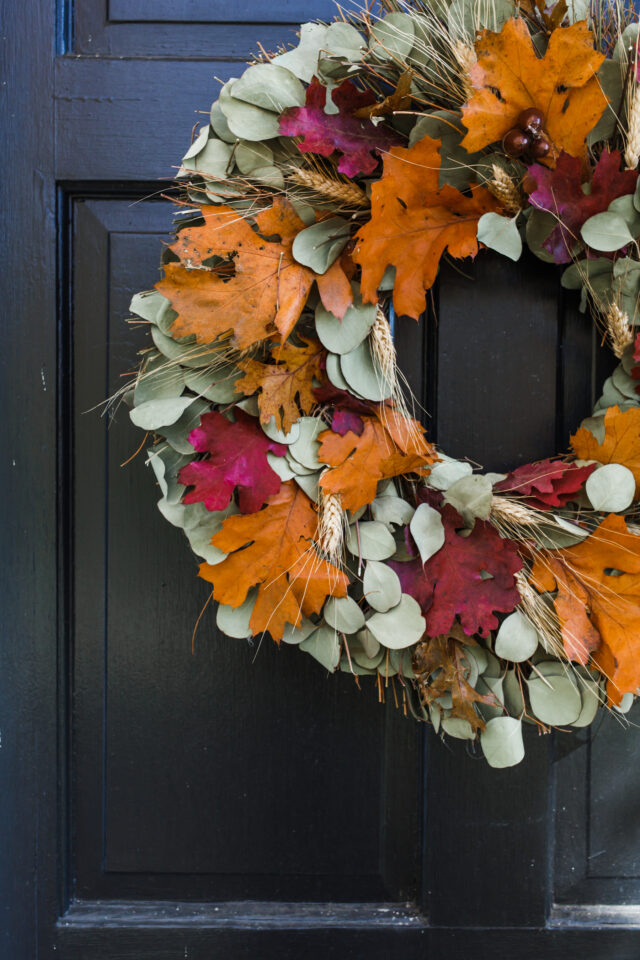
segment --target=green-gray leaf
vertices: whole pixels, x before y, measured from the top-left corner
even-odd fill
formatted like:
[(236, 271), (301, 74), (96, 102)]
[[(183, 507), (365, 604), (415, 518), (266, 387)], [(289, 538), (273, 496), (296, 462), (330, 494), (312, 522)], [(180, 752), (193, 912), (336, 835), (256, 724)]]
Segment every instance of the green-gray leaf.
[(496, 655), (512, 662), (521, 662), (530, 658), (536, 651), (538, 644), (538, 633), (532, 624), (520, 611), (516, 610), (503, 621), (497, 633), (494, 647)]
[(507, 218), (493, 212), (483, 214), (478, 223), (477, 238), (491, 249), (515, 261), (519, 259), (522, 253), (522, 240), (514, 218)]
[(421, 503), (417, 508), (410, 522), (410, 531), (416, 543), (423, 564), (427, 562), (434, 554), (438, 552), (445, 542), (445, 533), (441, 515), (438, 511), (426, 503)]
[(513, 717), (497, 717), (488, 721), (480, 736), (483, 752), (489, 765), (495, 768), (503, 768), (515, 765), (522, 761), (525, 752), (522, 734), (521, 721)]
[(618, 214), (607, 211), (590, 217), (583, 225), (581, 229), (582, 239), (594, 250), (606, 252), (614, 252), (634, 241), (624, 218)]
[(388, 612), (375, 613), (367, 622), (367, 628), (373, 636), (381, 645), (391, 649), (400, 649), (411, 646), (419, 641), (424, 634), (426, 622), (421, 613), (420, 606), (414, 598), (407, 594), (402, 594), (400, 602)]
[(376, 561), (367, 561), (363, 581), (363, 588), (364, 596), (370, 606), (377, 612), (385, 613), (400, 602), (402, 594), (401, 584), (397, 574), (387, 564)]

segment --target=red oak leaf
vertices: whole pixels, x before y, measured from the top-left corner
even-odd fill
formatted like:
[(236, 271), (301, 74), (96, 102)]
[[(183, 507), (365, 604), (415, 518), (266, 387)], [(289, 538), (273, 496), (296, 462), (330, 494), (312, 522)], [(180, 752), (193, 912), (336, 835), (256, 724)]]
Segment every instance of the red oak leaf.
[(229, 505), (234, 488), (238, 487), (238, 505), (242, 513), (256, 513), (270, 496), (278, 493), (281, 482), (279, 476), (270, 467), (266, 455), (268, 451), (283, 457), (287, 447), (270, 440), (259, 427), (257, 421), (240, 409), (235, 410), (235, 424), (216, 411), (205, 413), (201, 418), (201, 425), (189, 433), (189, 441), (197, 451), (210, 454), (207, 459), (190, 463), (181, 469), (178, 476), (179, 482), (195, 488), (184, 496), (183, 503), (188, 504), (203, 502), (208, 511), (221, 510)]
[(403, 142), (396, 134), (368, 119), (359, 119), (354, 112), (375, 102), (375, 96), (369, 91), (361, 91), (349, 80), (345, 80), (332, 93), (332, 100), (339, 110), (337, 114), (325, 114), (326, 88), (314, 77), (306, 92), (306, 106), (294, 107), (285, 111), (280, 121), (280, 133), (285, 136), (303, 138), (299, 144), (300, 152), (317, 154), (327, 157), (337, 150), (342, 154), (338, 164), (338, 171), (351, 178), (360, 173), (369, 174), (375, 170), (378, 163), (377, 154), (387, 151), (391, 146)]
[(337, 409), (333, 416), (331, 424), (331, 430), (343, 436), (350, 430), (361, 437), (364, 429), (364, 422), (358, 414), (344, 409)]
[(638, 175), (635, 170), (620, 170), (621, 158), (619, 151), (615, 150), (611, 152), (603, 151), (593, 171), (589, 193), (583, 192), (583, 164), (581, 159), (562, 152), (554, 170), (536, 163), (529, 168), (528, 175), (535, 184), (535, 189), (530, 194), (530, 200), (533, 206), (553, 213), (560, 220), (543, 245), (552, 254), (557, 264), (571, 261), (571, 251), (580, 236), (580, 229), (587, 219), (596, 214), (605, 211), (614, 199), (634, 192)]
[(494, 490), (525, 498), (528, 505), (542, 509), (564, 506), (580, 491), (595, 468), (595, 464), (581, 467), (558, 460), (546, 459), (536, 463), (524, 465), (509, 473), (505, 479), (494, 486)]
[[(470, 535), (462, 537), (457, 531), (464, 525), (461, 517), (453, 507), (445, 505), (441, 512), (445, 530), (445, 544), (427, 561), (421, 573), (419, 561), (392, 564), (402, 583), (404, 591), (413, 595), (420, 605), (426, 620), (426, 634), (433, 637), (447, 633), (458, 615), (465, 634), (485, 636), (499, 625), (494, 612), (510, 613), (521, 600), (515, 585), (514, 574), (522, 568), (523, 564), (514, 544), (502, 538), (489, 523), (477, 519)], [(410, 568), (403, 574), (402, 568)]]
[(320, 386), (313, 388), (313, 393), (316, 399), (319, 404), (334, 406), (343, 410), (348, 410), (361, 415), (371, 415), (375, 413), (376, 404), (360, 400), (351, 394), (334, 386), (334, 385), (327, 381)]
[[(411, 595), (419, 604), (423, 615), (427, 614), (432, 605), (435, 585), (427, 576), (423, 565), (419, 557), (403, 562), (391, 560), (386, 561), (387, 565), (396, 572), (400, 581), (403, 593)], [(414, 546), (407, 527), (405, 531), (405, 538), (410, 552), (415, 554)]]

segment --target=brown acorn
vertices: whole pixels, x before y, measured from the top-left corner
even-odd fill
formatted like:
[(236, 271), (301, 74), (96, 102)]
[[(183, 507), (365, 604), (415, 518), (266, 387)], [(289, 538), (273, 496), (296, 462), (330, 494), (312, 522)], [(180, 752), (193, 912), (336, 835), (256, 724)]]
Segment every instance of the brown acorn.
[(506, 154), (512, 158), (516, 158), (521, 156), (527, 152), (531, 146), (532, 140), (529, 134), (516, 127), (507, 132), (504, 137), (502, 143), (503, 148)]
[(533, 142), (530, 148), (530, 155), (535, 159), (544, 159), (548, 154), (550, 150), (550, 144), (544, 137), (540, 137)]
[(535, 108), (528, 108), (520, 113), (517, 121), (517, 125), (526, 132), (534, 136), (538, 135), (541, 133), (544, 120), (543, 115)]

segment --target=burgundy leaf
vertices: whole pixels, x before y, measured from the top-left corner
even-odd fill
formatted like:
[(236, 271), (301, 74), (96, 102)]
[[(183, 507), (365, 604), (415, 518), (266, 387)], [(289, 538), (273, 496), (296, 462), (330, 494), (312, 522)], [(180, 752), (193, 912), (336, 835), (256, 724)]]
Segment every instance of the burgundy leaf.
[(335, 114), (325, 114), (326, 88), (314, 77), (306, 92), (306, 106), (286, 109), (280, 121), (280, 134), (291, 137), (303, 137), (298, 148), (304, 153), (308, 152), (328, 157), (336, 150), (342, 154), (338, 164), (338, 170), (348, 177), (353, 177), (360, 173), (369, 174), (375, 170), (378, 163), (377, 154), (388, 151), (391, 146), (402, 142), (399, 136), (381, 125), (375, 125), (368, 119), (359, 119), (353, 115), (355, 111), (369, 105), (375, 101), (375, 95), (369, 91), (360, 91), (350, 80), (346, 80), (332, 92), (332, 99), (339, 112)]
[(478, 633), (483, 636), (499, 625), (494, 612), (511, 612), (521, 600), (515, 585), (514, 574), (523, 567), (522, 561), (513, 542), (502, 539), (490, 524), (477, 519), (473, 529), (466, 537), (457, 533), (464, 523), (453, 507), (445, 504), (442, 515), (445, 531), (445, 545), (422, 567), (418, 559), (405, 563), (391, 562), (390, 564), (400, 578), (404, 591), (413, 595), (420, 605), (427, 624), (427, 634), (432, 637), (447, 633), (458, 615), (465, 634), (470, 635)]
[(580, 229), (587, 219), (596, 214), (605, 211), (614, 199), (634, 192), (638, 175), (635, 170), (620, 170), (621, 157), (618, 150), (602, 153), (593, 171), (589, 193), (583, 192), (582, 159), (561, 153), (554, 170), (536, 163), (529, 168), (528, 175), (535, 183), (535, 190), (529, 194), (532, 206), (554, 213), (560, 220), (543, 245), (553, 255), (555, 263), (565, 263), (571, 261), (571, 250), (580, 236)]
[(543, 509), (565, 506), (580, 491), (595, 468), (595, 464), (580, 467), (560, 460), (545, 459), (536, 463), (524, 465), (509, 473), (506, 478), (495, 485), (495, 491), (506, 493), (525, 498), (528, 505)]
[(349, 430), (361, 437), (364, 430), (364, 422), (358, 414), (351, 411), (341, 409), (337, 409), (332, 417), (331, 430), (339, 435), (344, 436)]
[(286, 453), (286, 446), (272, 441), (261, 430), (256, 420), (237, 407), (235, 424), (216, 411), (206, 413), (201, 417), (200, 426), (189, 433), (189, 441), (198, 452), (210, 454), (206, 459), (192, 462), (181, 469), (178, 476), (179, 482), (195, 488), (184, 496), (183, 503), (188, 504), (203, 502), (208, 511), (221, 510), (229, 505), (234, 488), (238, 488), (238, 503), (241, 513), (256, 513), (270, 496), (279, 492), (281, 480), (270, 466), (266, 455), (269, 451), (281, 457)]
[(378, 405), (360, 400), (351, 394), (336, 387), (328, 381), (319, 387), (312, 388), (314, 396), (319, 404), (330, 405), (334, 406), (343, 410), (348, 410), (361, 415), (373, 416)]

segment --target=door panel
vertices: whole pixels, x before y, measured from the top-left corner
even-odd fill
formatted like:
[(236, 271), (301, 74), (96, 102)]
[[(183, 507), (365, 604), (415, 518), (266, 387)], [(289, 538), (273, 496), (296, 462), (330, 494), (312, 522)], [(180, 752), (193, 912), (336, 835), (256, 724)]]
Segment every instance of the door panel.
[[(4, 484), (2, 642), (0, 649), (0, 821), (5, 826), (0, 871), (3, 955), (16, 960), (195, 960), (250, 958), (493, 958), (637, 957), (640, 845), (633, 803), (637, 736), (607, 717), (596, 731), (556, 739), (528, 736), (526, 761), (516, 770), (494, 772), (460, 743), (439, 743), (396, 710), (392, 686), (383, 707), (372, 690), (343, 676), (329, 678), (301, 652), (217, 637), (213, 609), (206, 608), (191, 648), (195, 620), (208, 596), (185, 540), (157, 513), (155, 481), (141, 453), (126, 465), (140, 442), (123, 406), (101, 421), (96, 405), (117, 388), (146, 340), (145, 325), (126, 325), (129, 296), (157, 279), (161, 244), (170, 231), (171, 206), (161, 198), (195, 124), (205, 116), (221, 80), (237, 75), (258, 38), (271, 50), (292, 37), (299, 17), (329, 16), (326, 3), (216, 4), (81, 0), (72, 5), (27, 0), (4, 11), (8, 96), (0, 102), (5, 166), (1, 263), (5, 323), (2, 358)], [(561, 449), (599, 391), (607, 366), (590, 325), (547, 266), (531, 260), (515, 265), (486, 254), (457, 271), (445, 265), (422, 324), (400, 318), (395, 327), (400, 363), (421, 406), (430, 435), (452, 454), (471, 455), (487, 468), (502, 469)]]

